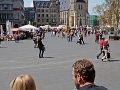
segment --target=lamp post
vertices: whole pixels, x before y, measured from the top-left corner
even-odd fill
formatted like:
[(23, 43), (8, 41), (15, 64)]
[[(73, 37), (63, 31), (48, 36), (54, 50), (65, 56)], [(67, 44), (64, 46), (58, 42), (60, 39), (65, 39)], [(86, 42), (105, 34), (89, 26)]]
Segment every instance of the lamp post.
[(1, 47), (1, 43), (3, 35), (3, 29), (1, 24), (0, 27), (1, 31), (0, 42), (0, 49)]

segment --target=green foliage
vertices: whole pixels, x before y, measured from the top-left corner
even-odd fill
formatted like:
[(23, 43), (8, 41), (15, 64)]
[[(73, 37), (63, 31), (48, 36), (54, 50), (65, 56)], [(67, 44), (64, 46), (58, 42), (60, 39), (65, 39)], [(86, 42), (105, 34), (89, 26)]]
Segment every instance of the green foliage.
[(48, 25), (52, 25), (52, 22), (48, 22)]
[(33, 25), (33, 26), (37, 24), (35, 23), (37, 22), (31, 21), (31, 25)]
[(30, 23), (27, 21), (25, 21), (24, 24), (27, 25)]

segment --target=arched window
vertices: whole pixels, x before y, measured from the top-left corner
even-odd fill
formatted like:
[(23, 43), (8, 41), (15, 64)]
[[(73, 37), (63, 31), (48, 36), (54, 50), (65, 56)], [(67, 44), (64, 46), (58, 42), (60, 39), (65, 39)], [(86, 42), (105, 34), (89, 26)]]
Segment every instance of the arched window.
[(81, 9), (83, 9), (83, 5), (81, 5)]
[(80, 9), (80, 5), (78, 5), (78, 9)]

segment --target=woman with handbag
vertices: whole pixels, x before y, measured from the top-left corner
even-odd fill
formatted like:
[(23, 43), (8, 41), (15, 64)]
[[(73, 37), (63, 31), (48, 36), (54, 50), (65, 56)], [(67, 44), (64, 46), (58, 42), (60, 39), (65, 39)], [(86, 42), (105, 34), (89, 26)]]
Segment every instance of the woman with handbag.
[(40, 37), (38, 37), (38, 42), (39, 54), (39, 58), (45, 58), (43, 56), (45, 49), (44, 44), (42, 42), (42, 38)]
[(105, 54), (102, 58), (102, 62), (104, 58), (105, 60), (107, 57), (109, 61), (110, 56), (108, 58), (108, 52), (109, 54), (110, 55), (110, 49), (108, 41), (108, 39), (106, 39), (104, 43), (103, 50)]

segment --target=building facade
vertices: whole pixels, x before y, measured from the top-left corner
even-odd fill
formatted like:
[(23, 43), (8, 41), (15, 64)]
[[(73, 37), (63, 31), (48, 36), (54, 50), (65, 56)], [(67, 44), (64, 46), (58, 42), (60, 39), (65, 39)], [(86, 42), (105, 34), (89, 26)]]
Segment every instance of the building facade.
[(66, 25), (71, 27), (76, 26), (84, 26), (89, 25), (89, 20), (88, 5), (88, 0), (60, 0), (60, 24)]
[(59, 0), (55, 0), (45, 1), (36, 1), (34, 0), (33, 3), (33, 5), (35, 9), (35, 20), (38, 26), (52, 24), (50, 25), (58, 26), (60, 21), (60, 5)]
[(5, 25), (7, 20), (9, 20), (11, 23), (12, 21), (15, 27), (21, 26), (24, 22), (24, 0), (0, 0), (0, 24), (4, 26)]
[(98, 17), (97, 15), (90, 15), (89, 22), (90, 27), (91, 26), (95, 26), (99, 25), (99, 21), (98, 20), (97, 21)]
[(33, 7), (25, 7), (24, 10), (25, 22), (28, 21), (34, 21), (35, 17), (35, 8)]

